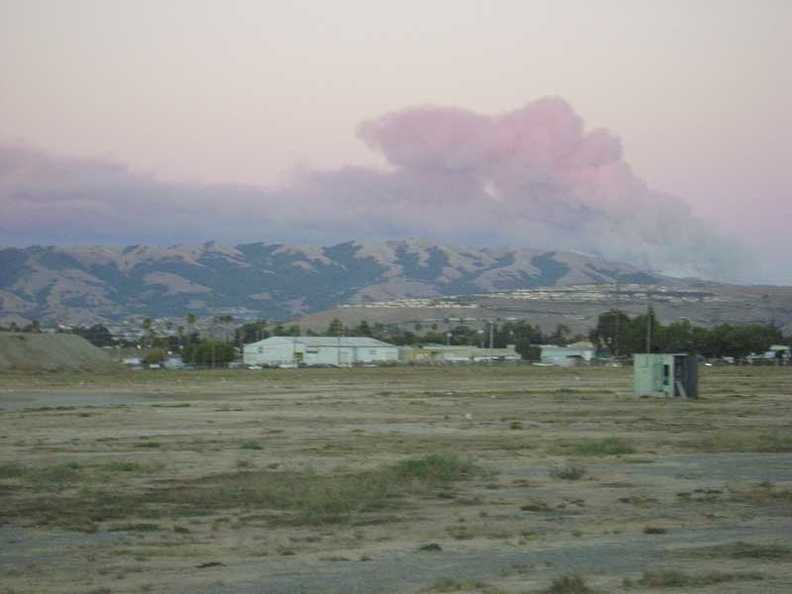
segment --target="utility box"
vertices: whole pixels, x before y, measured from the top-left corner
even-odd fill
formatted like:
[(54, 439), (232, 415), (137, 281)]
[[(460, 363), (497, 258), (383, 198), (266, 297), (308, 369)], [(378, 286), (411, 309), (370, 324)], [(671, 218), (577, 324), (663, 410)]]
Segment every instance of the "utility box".
[(698, 397), (698, 363), (696, 355), (678, 354), (633, 354), (634, 372), (634, 393), (639, 396), (651, 395), (671, 397), (682, 397), (694, 399)]

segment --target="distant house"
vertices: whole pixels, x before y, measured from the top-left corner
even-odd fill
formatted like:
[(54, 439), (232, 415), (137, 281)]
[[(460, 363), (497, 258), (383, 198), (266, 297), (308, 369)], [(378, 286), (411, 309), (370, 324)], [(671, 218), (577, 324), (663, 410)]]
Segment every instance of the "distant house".
[(363, 337), (299, 337), (272, 337), (253, 343), (245, 345), (243, 349), (243, 362), (249, 366), (277, 366), (290, 367), (299, 365), (314, 366), (320, 365), (335, 366), (347, 366), (371, 363), (396, 362), (399, 357), (398, 347), (375, 339)]
[(545, 364), (550, 364), (561, 367), (567, 367), (577, 365), (590, 363), (595, 353), (595, 349), (592, 343), (586, 342), (582, 342), (567, 346), (545, 345), (540, 345), (541, 353), (541, 362)]
[(788, 363), (790, 360), (790, 347), (783, 345), (772, 345), (768, 351), (764, 353), (764, 359), (782, 364)]
[(183, 369), (185, 366), (185, 364), (181, 356), (182, 355), (168, 355), (161, 365), (167, 369)]

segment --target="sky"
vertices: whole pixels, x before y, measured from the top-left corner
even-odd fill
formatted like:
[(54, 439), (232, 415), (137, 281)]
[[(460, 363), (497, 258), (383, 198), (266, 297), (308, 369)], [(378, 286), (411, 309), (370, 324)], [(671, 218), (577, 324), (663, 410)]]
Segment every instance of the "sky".
[(787, 60), (792, 3), (786, 0), (432, 0), (389, 2), (354, 0), (276, 2), (267, 0), (0, 0), (0, 246), (113, 244), (240, 243), (254, 241), (333, 244), (345, 241), (420, 237), (457, 245), (573, 250), (681, 276), (701, 276), (725, 281), (792, 285), (792, 170), (790, 166), (792, 75)]

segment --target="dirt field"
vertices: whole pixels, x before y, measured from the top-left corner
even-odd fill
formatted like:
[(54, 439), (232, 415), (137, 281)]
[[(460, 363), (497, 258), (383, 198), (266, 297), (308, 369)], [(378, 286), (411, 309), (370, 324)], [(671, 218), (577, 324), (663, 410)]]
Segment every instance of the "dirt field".
[(631, 368), (566, 369), (486, 366), (422, 369), (241, 370), (232, 372), (147, 371), (110, 374), (0, 375), (0, 594), (45, 593), (391, 593), (478, 592), (486, 594), (616, 592), (789, 592), (792, 588), (792, 434), (792, 368), (702, 368), (699, 401), (631, 397)]

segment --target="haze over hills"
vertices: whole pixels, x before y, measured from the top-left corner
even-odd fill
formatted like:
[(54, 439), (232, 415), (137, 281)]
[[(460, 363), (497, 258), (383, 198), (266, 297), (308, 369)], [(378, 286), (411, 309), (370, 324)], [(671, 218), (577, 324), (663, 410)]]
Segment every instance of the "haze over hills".
[[(427, 305), (426, 301), (410, 303), (404, 299), (479, 295), (472, 302), (527, 318), (531, 312), (503, 306), (505, 302), (522, 303), (543, 301), (541, 290), (528, 300), (520, 291), (542, 288), (564, 288), (566, 295), (578, 294), (580, 303), (562, 315), (582, 309), (602, 312), (613, 306), (613, 299), (593, 296), (615, 290), (616, 285), (639, 287), (672, 287), (692, 297), (686, 303), (720, 303), (720, 312), (715, 319), (702, 319), (703, 324), (719, 320), (741, 322), (774, 321), (782, 325), (792, 321), (792, 303), (784, 300), (792, 289), (745, 289), (739, 298), (744, 306), (734, 320), (728, 317), (730, 297), (723, 297), (725, 286), (693, 280), (674, 279), (642, 271), (634, 267), (574, 253), (517, 248), (484, 248), (454, 247), (423, 240), (402, 240), (379, 242), (347, 242), (329, 246), (256, 243), (225, 245), (212, 242), (201, 245), (107, 247), (103, 246), (7, 248), (0, 250), (0, 323), (37, 321), (77, 325), (116, 322), (136, 317), (183, 319), (189, 311), (201, 316), (232, 315), (237, 322), (250, 319), (288, 320), (303, 316), (307, 323), (313, 314), (344, 306), (364, 317), (376, 309), (393, 310), (392, 304), (400, 301), (401, 317), (412, 307), (418, 316)], [(545, 301), (560, 302), (558, 296), (546, 292)], [(628, 292), (624, 292), (624, 305), (629, 304)]]

